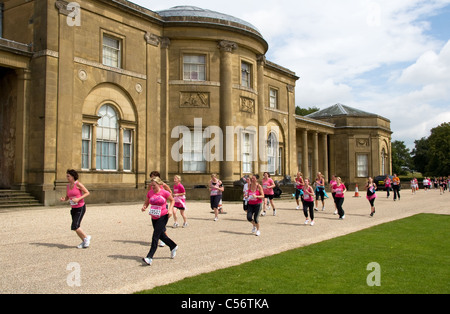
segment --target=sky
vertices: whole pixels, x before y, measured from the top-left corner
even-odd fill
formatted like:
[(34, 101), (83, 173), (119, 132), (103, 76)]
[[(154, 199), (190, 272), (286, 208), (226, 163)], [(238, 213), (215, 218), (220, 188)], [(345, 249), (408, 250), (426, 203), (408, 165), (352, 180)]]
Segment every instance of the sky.
[(305, 108), (314, 106), (323, 109), (338, 103), (380, 115), (391, 120), (392, 140), (404, 141), (408, 148), (414, 149), (414, 141), (430, 135), (430, 130), (445, 122), (450, 122), (450, 0), (318, 0), (314, 1), (298, 0), (232, 0), (222, 1), (200, 0), (132, 0), (132, 2), (154, 11), (162, 10), (181, 5), (190, 5), (223, 13), (240, 18), (254, 25), (269, 44), (267, 59), (293, 71), (300, 77), (296, 87), (296, 105)]

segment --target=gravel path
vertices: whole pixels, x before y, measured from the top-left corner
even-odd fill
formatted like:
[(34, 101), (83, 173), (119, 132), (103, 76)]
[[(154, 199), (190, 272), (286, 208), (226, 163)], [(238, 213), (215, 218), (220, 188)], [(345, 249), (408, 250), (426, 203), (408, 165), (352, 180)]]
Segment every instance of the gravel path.
[(331, 200), (326, 200), (326, 211), (316, 212), (316, 226), (305, 226), (303, 212), (295, 209), (295, 200), (285, 201), (275, 200), (278, 216), (272, 216), (271, 210), (266, 217), (261, 217), (261, 236), (257, 237), (251, 234), (251, 225), (247, 220), (240, 203), (224, 203), (226, 214), (221, 215), (219, 221), (214, 223), (208, 202), (188, 202), (189, 227), (172, 229), (173, 220), (169, 219), (168, 234), (179, 246), (176, 258), (171, 261), (168, 247), (158, 248), (152, 267), (144, 266), (141, 260), (149, 250), (153, 230), (149, 215), (140, 211), (142, 204), (109, 205), (99, 206), (87, 204), (87, 213), (81, 227), (92, 236), (91, 247), (87, 249), (76, 249), (80, 239), (70, 229), (71, 219), (68, 207), (50, 208), (11, 211), (0, 213), (0, 234), (2, 241), (0, 248), (0, 293), (130, 293), (177, 281), (187, 277), (231, 266), (354, 232), (380, 224), (421, 213), (450, 214), (450, 192), (441, 196), (438, 191), (420, 192), (413, 196), (409, 190), (403, 190), (401, 201), (394, 202), (386, 198), (384, 192), (379, 192), (376, 202), (376, 216), (369, 219), (370, 207), (363, 192), (361, 198), (353, 198), (353, 193), (347, 192), (344, 205), (346, 219), (341, 221), (333, 214), (334, 206)]

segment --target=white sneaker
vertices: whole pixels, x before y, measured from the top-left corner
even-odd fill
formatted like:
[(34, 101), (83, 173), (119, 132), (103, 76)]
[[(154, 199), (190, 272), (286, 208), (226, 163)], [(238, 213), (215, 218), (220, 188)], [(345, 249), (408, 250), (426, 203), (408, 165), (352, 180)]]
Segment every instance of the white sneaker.
[(252, 229), (252, 233), (254, 233), (258, 230), (257, 229), (255, 225)]
[(176, 221), (173, 225), (173, 228), (177, 228), (179, 225)]
[(313, 226), (315, 225), (315, 222), (313, 220), (310, 225)]
[(323, 205), (322, 210), (323, 211), (325, 211), (325, 207)]
[(84, 243), (83, 248), (89, 248), (91, 239), (92, 238), (89, 234), (84, 240)]
[(177, 249), (178, 251), (178, 246), (176, 246), (171, 252), (171, 259), (174, 259), (176, 255)]
[(152, 260), (153, 259), (149, 258), (146, 257), (142, 259), (144, 263), (145, 263), (150, 266), (152, 265)]
[(262, 216), (266, 216), (266, 211), (262, 211), (264, 212), (260, 215)]
[(304, 224), (306, 225), (309, 224), (310, 220), (309, 222), (309, 219), (307, 219)]
[(167, 245), (162, 241), (160, 239), (159, 247), (164, 247)]
[(299, 210), (300, 208), (300, 206), (298, 206), (297, 205), (296, 210)]
[(334, 215), (337, 215), (338, 213), (338, 211), (336, 209), (334, 212)]
[(215, 222), (219, 220), (218, 219), (220, 218), (216, 217), (214, 219)]
[(273, 212), (273, 216), (276, 216), (276, 210), (274, 208)]
[(257, 230), (255, 235), (258, 236), (260, 236), (260, 232), (261, 231)]
[(187, 228), (188, 227), (188, 223), (187, 222), (183, 224), (183, 228)]

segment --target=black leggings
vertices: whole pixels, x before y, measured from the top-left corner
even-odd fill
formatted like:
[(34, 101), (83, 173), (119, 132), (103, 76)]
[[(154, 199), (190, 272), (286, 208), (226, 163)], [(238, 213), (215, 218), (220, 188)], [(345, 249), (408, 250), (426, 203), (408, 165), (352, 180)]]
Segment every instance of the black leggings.
[(312, 221), (314, 220), (314, 202), (305, 201), (303, 202), (304, 206), (303, 209), (305, 217), (308, 218), (308, 208), (309, 210), (309, 214)]
[(261, 202), (260, 204), (248, 204), (247, 211), (247, 220), (250, 222), (254, 221), (257, 225), (259, 222), (259, 217), (262, 206)]
[(149, 258), (153, 258), (158, 246), (158, 241), (160, 240), (162, 241), (169, 246), (170, 250), (174, 250), (177, 245), (167, 236), (165, 232), (166, 230), (166, 226), (169, 218), (168, 215), (166, 215), (156, 220), (152, 219), (152, 223), (154, 228), (154, 230), (152, 238), (151, 248), (147, 256)]
[(335, 203), (338, 211), (339, 217), (342, 218), (345, 214), (344, 210), (343, 210), (342, 206), (344, 202), (344, 198), (342, 198), (336, 197), (335, 199)]

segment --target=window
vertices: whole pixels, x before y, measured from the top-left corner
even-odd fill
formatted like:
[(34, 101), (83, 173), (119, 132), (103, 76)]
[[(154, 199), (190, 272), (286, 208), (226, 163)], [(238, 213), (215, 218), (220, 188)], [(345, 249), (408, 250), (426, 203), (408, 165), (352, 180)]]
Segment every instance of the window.
[(360, 154), (358, 155), (357, 156), (357, 177), (365, 177), (365, 178), (369, 176), (368, 171), (368, 155), (364, 154)]
[(123, 170), (126, 171), (131, 171), (132, 169), (132, 130), (126, 129), (123, 132)]
[(269, 105), (271, 109), (277, 109), (278, 107), (278, 90), (274, 89), (271, 88), (270, 91), (270, 96), (269, 94), (270, 99), (270, 103)]
[(184, 72), (183, 76), (185, 81), (206, 81), (206, 56), (202, 55), (185, 55), (183, 59), (183, 72)]
[(282, 166), (283, 164), (283, 150), (280, 146), (278, 156), (278, 166), (277, 164), (278, 171), (278, 175), (281, 175), (283, 172)]
[(117, 114), (114, 108), (108, 104), (101, 107), (99, 113), (100, 119), (98, 120), (97, 135), (96, 141), (97, 145), (96, 156), (96, 164), (97, 170), (117, 170), (117, 159), (118, 137), (118, 130), (119, 132)]
[(278, 146), (278, 142), (274, 133), (270, 133), (267, 143), (268, 153), (268, 172), (271, 174), (275, 174), (275, 173), (277, 169), (277, 160)]
[(91, 152), (92, 130), (92, 126), (87, 124), (83, 124), (82, 129), (82, 169), (90, 169), (91, 167)]
[[(196, 136), (195, 132), (191, 132), (183, 136), (183, 172), (206, 173), (206, 161), (203, 154), (203, 149), (206, 143), (206, 139), (203, 138), (203, 136)], [(186, 136), (191, 137), (186, 140)]]
[(121, 40), (113, 37), (109, 35), (103, 34), (103, 64), (107, 66), (115, 67), (116, 68), (121, 68)]
[(252, 86), (252, 81), (251, 77), (252, 69), (252, 65), (248, 63), (244, 62), (242, 62), (241, 67), (241, 72), (242, 80), (241, 85), (244, 87), (251, 88)]
[(253, 155), (254, 149), (253, 151), (254, 139), (254, 134), (248, 133), (246, 132), (242, 134), (243, 139), (242, 144), (242, 157), (243, 169), (243, 173), (252, 173), (253, 171)]

